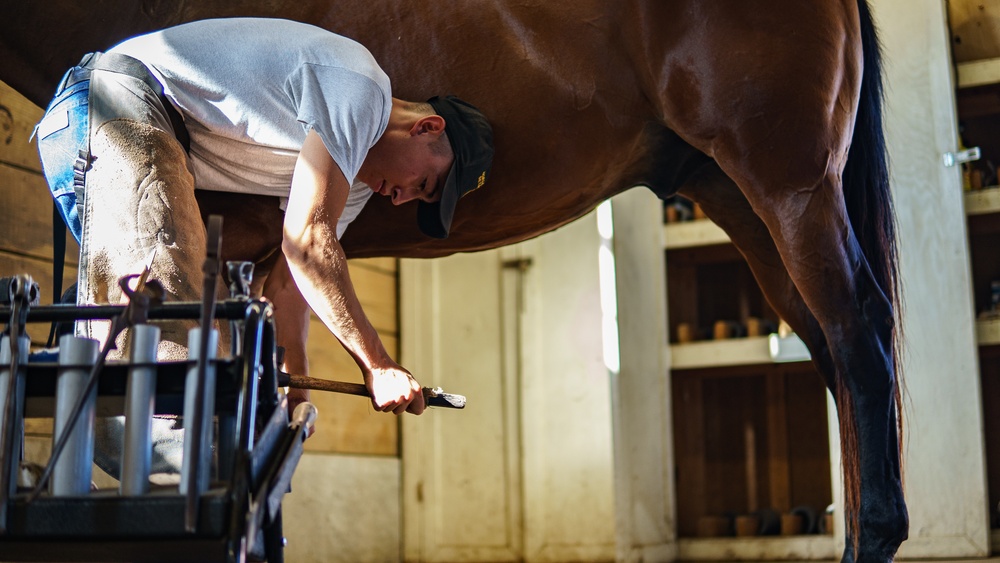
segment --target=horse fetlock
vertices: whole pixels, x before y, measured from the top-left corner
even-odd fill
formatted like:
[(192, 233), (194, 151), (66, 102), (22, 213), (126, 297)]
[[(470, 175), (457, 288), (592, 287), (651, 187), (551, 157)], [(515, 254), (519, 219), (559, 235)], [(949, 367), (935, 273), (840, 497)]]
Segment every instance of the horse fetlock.
[(890, 510), (879, 510), (876, 521), (868, 520), (874, 516), (862, 514), (861, 535), (856, 560), (860, 562), (865, 561), (892, 561), (900, 545), (907, 539), (909, 523), (906, 507), (902, 503), (891, 502), (886, 504)]

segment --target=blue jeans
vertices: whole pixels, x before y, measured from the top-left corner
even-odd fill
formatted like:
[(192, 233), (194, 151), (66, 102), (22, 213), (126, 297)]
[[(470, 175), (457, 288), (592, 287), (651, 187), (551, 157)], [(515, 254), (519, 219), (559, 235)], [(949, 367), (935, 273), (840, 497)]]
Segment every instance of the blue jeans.
[(89, 129), (89, 100), (90, 70), (74, 66), (65, 75), (53, 99), (35, 130), (44, 174), (59, 212), (78, 244), (81, 242), (82, 225), (77, 206), (77, 189), (82, 191), (83, 183), (82, 170), (74, 175), (74, 167), (80, 157), (81, 150), (87, 149)]

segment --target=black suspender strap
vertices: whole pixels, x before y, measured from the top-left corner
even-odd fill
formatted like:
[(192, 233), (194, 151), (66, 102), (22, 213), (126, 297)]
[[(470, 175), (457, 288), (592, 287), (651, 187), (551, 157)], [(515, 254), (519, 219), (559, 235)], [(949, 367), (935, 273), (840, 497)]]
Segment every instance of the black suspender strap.
[[(54, 199), (53, 201), (52, 228), (53, 238), (53, 303), (61, 303), (62, 289), (65, 265), (65, 256), (67, 244), (66, 237), (67, 229), (62, 218)], [(54, 344), (57, 323), (53, 322), (50, 329), (50, 333), (48, 338), (47, 347), (51, 348)]]

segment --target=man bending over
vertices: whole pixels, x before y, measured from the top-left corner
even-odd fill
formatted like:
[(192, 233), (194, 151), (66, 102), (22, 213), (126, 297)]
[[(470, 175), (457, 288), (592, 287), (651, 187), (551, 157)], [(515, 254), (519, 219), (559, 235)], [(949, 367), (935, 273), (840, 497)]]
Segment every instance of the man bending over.
[[(143, 261), (156, 249), (150, 276), (162, 282), (172, 300), (200, 301), (201, 267), (207, 246), (200, 202), (211, 201), (225, 209), (227, 234), (235, 228), (241, 236), (223, 238), (225, 260), (253, 260), (268, 270), (261, 292), (274, 302), (278, 342), (286, 348), (284, 370), (306, 373), (305, 334), (310, 307), (352, 355), (361, 370), (375, 408), (384, 412), (421, 414), (425, 407), (417, 380), (389, 356), (357, 300), (339, 238), (373, 193), (392, 198), (395, 205), (416, 201), (421, 230), (430, 237), (447, 237), (457, 200), (484, 183), (493, 160), (492, 131), (485, 117), (474, 107), (453, 97), (436, 97), (423, 104), (392, 98), (389, 79), (368, 51), (358, 43), (311, 25), (276, 19), (236, 18), (196, 21), (128, 40), (104, 53), (92, 53), (68, 71), (37, 130), (44, 172), (62, 215), (81, 248), (78, 303), (120, 302), (117, 278), (143, 270)], [(186, 325), (164, 329), (161, 358), (185, 357)], [(98, 339), (107, 338), (107, 327), (83, 322), (77, 331)], [(305, 401), (307, 392), (292, 390), (291, 402)]]

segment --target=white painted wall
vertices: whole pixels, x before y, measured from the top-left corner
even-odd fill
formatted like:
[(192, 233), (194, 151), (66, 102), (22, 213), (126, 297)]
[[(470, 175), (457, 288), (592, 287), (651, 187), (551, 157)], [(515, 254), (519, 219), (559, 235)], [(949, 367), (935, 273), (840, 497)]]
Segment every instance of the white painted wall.
[(401, 555), (400, 478), (400, 459), (393, 457), (362, 456), (304, 453), (293, 477), (291, 493), (285, 496), (283, 504), (283, 529), (286, 538), (285, 561), (297, 563), (385, 563), (399, 560)]
[(906, 495), (910, 517), (910, 535), (898, 554), (904, 558), (961, 557), (985, 556), (989, 553), (981, 406), (966, 228), (960, 170), (943, 166), (942, 154), (958, 149), (957, 127), (945, 1), (941, 0), (873, 0), (873, 10), (881, 31), (886, 63), (888, 145), (898, 221), (904, 304), (903, 332), (906, 337), (904, 356), (906, 425), (905, 462)]
[(645, 189), (626, 192), (613, 199), (614, 244), (621, 368), (613, 380), (613, 422), (615, 453), (616, 524), (617, 532), (616, 559), (620, 561), (670, 561), (677, 557), (676, 507), (671, 406), (671, 381), (668, 367), (670, 363), (667, 332), (666, 277), (662, 222), (662, 206), (652, 193)]

